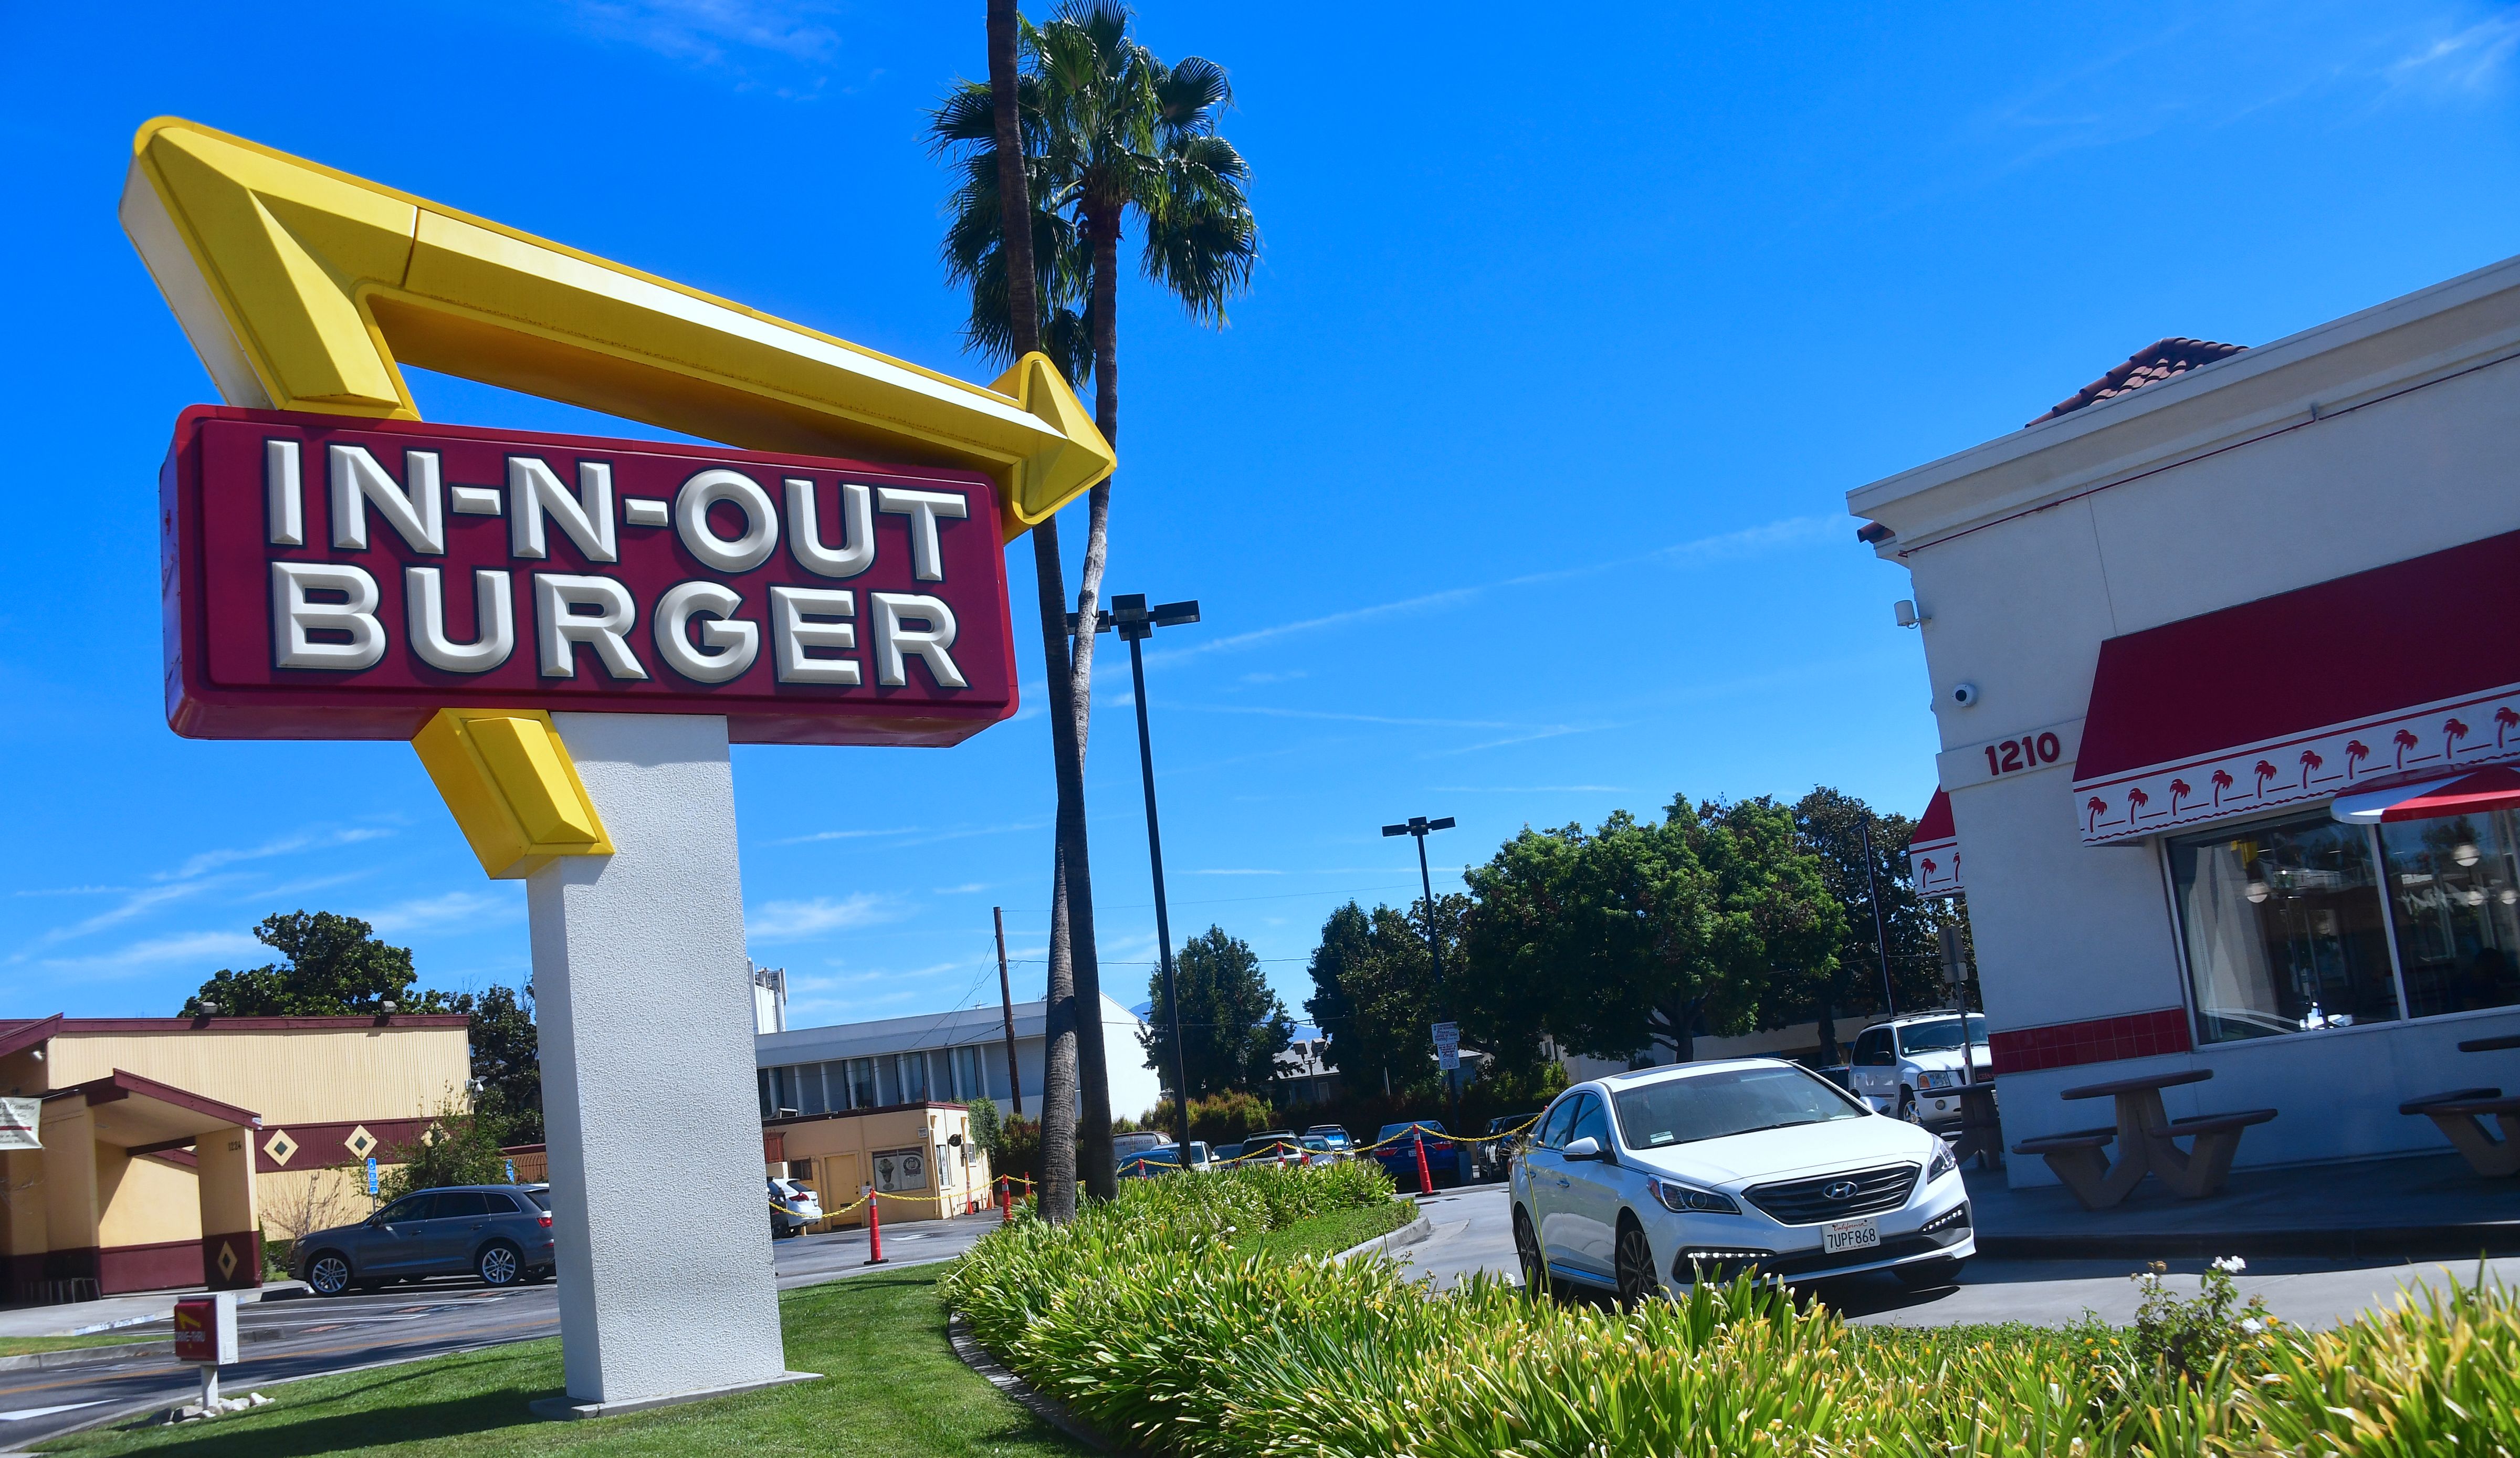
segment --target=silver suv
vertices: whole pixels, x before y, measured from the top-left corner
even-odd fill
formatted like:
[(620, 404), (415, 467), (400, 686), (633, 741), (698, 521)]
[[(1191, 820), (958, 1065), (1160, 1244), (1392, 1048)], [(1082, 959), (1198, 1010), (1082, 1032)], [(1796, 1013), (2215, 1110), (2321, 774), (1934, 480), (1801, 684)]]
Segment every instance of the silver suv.
[(473, 1275), (492, 1288), (550, 1279), (556, 1259), (548, 1185), (451, 1187), (428, 1190), (405, 1196), (359, 1223), (311, 1233), (292, 1243), (289, 1268), (320, 1297), (338, 1297), (353, 1289), (372, 1291), (395, 1282), (449, 1275)]

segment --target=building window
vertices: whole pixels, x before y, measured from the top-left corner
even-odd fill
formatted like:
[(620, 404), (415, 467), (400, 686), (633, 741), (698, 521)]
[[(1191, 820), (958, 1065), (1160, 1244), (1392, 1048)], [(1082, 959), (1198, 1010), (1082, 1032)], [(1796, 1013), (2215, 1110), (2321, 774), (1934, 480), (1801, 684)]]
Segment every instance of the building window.
[(762, 1119), (767, 1120), (776, 1116), (772, 1090), (772, 1081), (771, 1071), (764, 1069), (756, 1070), (758, 1091)]
[(923, 1053), (910, 1053), (899, 1056), (900, 1098), (895, 1102), (904, 1103), (924, 1102), (927, 1098), (926, 1059)]
[(876, 1062), (873, 1058), (856, 1058), (848, 1061), (851, 1107), (861, 1109), (878, 1107), (882, 1103), (878, 1084)]
[(2416, 1017), (2520, 1004), (2520, 818), (2510, 811), (2382, 824), (2379, 836), (2400, 962), (2409, 1011)]
[(968, 1045), (954, 1050), (955, 1075), (955, 1100), (969, 1104), (987, 1097), (982, 1045)]
[(2321, 813), (2170, 843), (2172, 881), (2186, 942), (2200, 1041), (2208, 1043), (2395, 1020), (2401, 1016), (2370, 837), (2364, 829), (2341, 824)]
[(790, 1071), (797, 1086), (796, 1107), (804, 1115), (819, 1115), (829, 1112), (820, 1064), (798, 1066)]
[(838, 1061), (822, 1064), (819, 1068), (826, 1089), (830, 1112), (838, 1113), (851, 1108), (846, 1064)]

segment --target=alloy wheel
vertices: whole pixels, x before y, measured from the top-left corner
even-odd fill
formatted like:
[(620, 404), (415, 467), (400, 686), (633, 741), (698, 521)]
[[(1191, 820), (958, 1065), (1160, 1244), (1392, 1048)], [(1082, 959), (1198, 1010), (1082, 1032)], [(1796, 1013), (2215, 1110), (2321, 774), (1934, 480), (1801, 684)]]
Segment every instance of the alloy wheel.
[(317, 1258), (309, 1267), (307, 1278), (309, 1286), (320, 1295), (329, 1297), (341, 1294), (349, 1286), (350, 1272), (346, 1261), (337, 1255), (327, 1254)]
[(520, 1273), (517, 1253), (507, 1246), (492, 1246), (482, 1253), (477, 1263), (477, 1273), (484, 1284), (495, 1287), (503, 1287), (516, 1283)]
[(1632, 1222), (1623, 1222), (1616, 1242), (1615, 1264), (1619, 1297), (1623, 1306), (1633, 1310), (1657, 1289), (1650, 1244), (1641, 1228)]

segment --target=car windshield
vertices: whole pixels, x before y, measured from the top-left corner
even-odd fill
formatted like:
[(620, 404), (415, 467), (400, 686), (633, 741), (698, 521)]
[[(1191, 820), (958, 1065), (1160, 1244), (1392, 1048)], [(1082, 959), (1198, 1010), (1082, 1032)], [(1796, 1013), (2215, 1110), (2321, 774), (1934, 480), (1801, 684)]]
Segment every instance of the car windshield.
[(1649, 1149), (1770, 1129), (1865, 1116), (1865, 1112), (1819, 1077), (1792, 1067), (1749, 1067), (1673, 1077), (1618, 1092), (1613, 1097), (1622, 1136), (1629, 1148)]
[[(1898, 1029), (1900, 1048), (1907, 1053), (1958, 1050), (1962, 1041), (1961, 1019), (1955, 1017), (1908, 1025)], [(1982, 1046), (1988, 1037), (1985, 1015), (1970, 1015), (1967, 1019), (1966, 1040)]]

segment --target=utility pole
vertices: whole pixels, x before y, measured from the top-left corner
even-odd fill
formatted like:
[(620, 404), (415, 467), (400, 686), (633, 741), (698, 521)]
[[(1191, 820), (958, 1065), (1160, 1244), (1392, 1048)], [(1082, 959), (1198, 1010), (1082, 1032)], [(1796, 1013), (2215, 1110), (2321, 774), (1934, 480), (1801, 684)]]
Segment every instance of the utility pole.
[[(1158, 627), (1188, 625), (1200, 621), (1198, 605), (1194, 600), (1159, 605), (1149, 610), (1144, 594), (1113, 595), (1110, 610), (1098, 612), (1095, 632), (1114, 630), (1129, 647), (1159, 952), (1159, 967), (1164, 999), (1170, 1011), (1176, 1105), (1175, 1132), (1180, 1169), (1191, 1167), (1190, 1092), (1186, 1069), (1186, 1039), (1171, 946), (1150, 743), (1148, 711), (1143, 667), (1142, 644)], [(1071, 614), (1070, 634), (1080, 626)]]
[(1892, 987), (1890, 959), (1886, 935), (1886, 922), (1881, 902), (1875, 862), (1877, 858), (1869, 832), (1869, 815), (1858, 822), (1865, 860), (1868, 888), (1882, 980), (1885, 1011), (1892, 1019), (1897, 1016)]
[(1001, 980), (1002, 1009), (1012, 1113), (1012, 1118), (1021, 1119), (1021, 1097), (1019, 1070), (1016, 1058), (1014, 1026), (1012, 1014), (1011, 986), (1004, 930), (1002, 907), (993, 907), (998, 966)]
[[(1432, 819), (1417, 815), (1405, 823), (1383, 826), (1380, 831), (1385, 838), (1407, 835), (1415, 838), (1420, 866), (1427, 937), (1432, 960), (1437, 1022), (1450, 1021), (1443, 970), (1443, 959), (1431, 889), (1431, 880), (1425, 842), (1429, 833), (1455, 828), (1454, 817)], [(1457, 1055), (1455, 1069), (1445, 1070), (1448, 1095), (1448, 1130), (1457, 1138), (1466, 1132), (1460, 1127)], [(1457, 1151), (1467, 1147), (1457, 1143)]]

